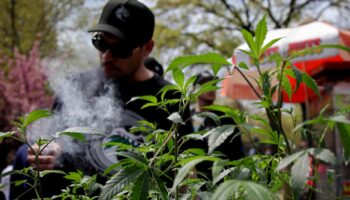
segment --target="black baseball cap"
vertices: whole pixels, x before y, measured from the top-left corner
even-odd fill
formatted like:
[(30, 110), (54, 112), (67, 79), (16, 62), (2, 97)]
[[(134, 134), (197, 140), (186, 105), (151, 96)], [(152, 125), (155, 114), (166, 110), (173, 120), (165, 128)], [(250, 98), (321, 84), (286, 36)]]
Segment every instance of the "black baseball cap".
[(94, 27), (88, 30), (88, 32), (105, 32), (113, 35), (119, 38), (123, 43), (127, 43), (129, 47), (135, 48), (151, 40), (153, 35), (155, 23), (155, 18), (153, 13), (147, 6), (140, 2), (136, 0), (110, 0), (104, 7), (101, 14), (98, 24)]

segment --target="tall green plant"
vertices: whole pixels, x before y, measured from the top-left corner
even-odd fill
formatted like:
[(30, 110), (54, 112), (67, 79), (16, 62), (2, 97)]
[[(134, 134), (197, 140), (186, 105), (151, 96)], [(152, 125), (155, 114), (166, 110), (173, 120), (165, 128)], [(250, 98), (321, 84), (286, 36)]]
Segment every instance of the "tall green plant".
[[(121, 188), (126, 185), (131, 185), (130, 194), (148, 190), (148, 196), (155, 193), (162, 194), (167, 190), (169, 194), (161, 197), (172, 197), (176, 199), (183, 197), (194, 198), (198, 196), (216, 199), (236, 198), (251, 199), (276, 199), (274, 193), (281, 190), (285, 185), (289, 186), (291, 192), (285, 191), (284, 195), (290, 198), (298, 198), (308, 179), (309, 157), (335, 165), (336, 159), (332, 152), (320, 145), (314, 148), (297, 151), (282, 126), (282, 113), (292, 114), (291, 112), (282, 108), (282, 91), (286, 91), (290, 98), (302, 82), (320, 96), (316, 82), (306, 73), (293, 66), (291, 60), (314, 48), (307, 49), (286, 58), (276, 54), (269, 58), (276, 63), (276, 67), (267, 71), (262, 71), (260, 67), (260, 58), (266, 50), (275, 44), (280, 38), (265, 42), (267, 31), (265, 16), (259, 23), (254, 36), (246, 30), (242, 30), (242, 34), (250, 49), (241, 51), (250, 56), (259, 74), (259, 78), (256, 81), (260, 90), (251, 87), (259, 99), (258, 105), (266, 110), (267, 120), (257, 115), (248, 115), (241, 111), (225, 106), (213, 105), (206, 108), (215, 111), (220, 111), (234, 120), (236, 124), (231, 126), (226, 125), (220, 126), (208, 132), (193, 133), (181, 138), (177, 134), (178, 126), (190, 119), (182, 119), (182, 114), (187, 105), (202, 93), (219, 89), (216, 85), (220, 80), (216, 80), (206, 83), (193, 91), (192, 85), (196, 76), (186, 77), (183, 71), (186, 67), (198, 64), (208, 64), (212, 66), (212, 70), (215, 75), (221, 67), (230, 65), (225, 58), (217, 54), (207, 54), (196, 56), (185, 56), (174, 59), (165, 72), (172, 74), (176, 84), (167, 86), (161, 91), (162, 97), (167, 92), (177, 92), (181, 94), (181, 99), (169, 101), (163, 98), (159, 103), (155, 97), (148, 96), (138, 97), (132, 100), (141, 99), (148, 101), (144, 106), (157, 106), (163, 108), (168, 104), (180, 103), (179, 112), (173, 113), (169, 116), (169, 120), (173, 121), (174, 125), (170, 131), (154, 130), (151, 137), (155, 139), (155, 143), (146, 143), (141, 147), (134, 150), (136, 154), (119, 164), (124, 170), (137, 160), (136, 155), (143, 155), (143, 167), (134, 169), (133, 177), (122, 175), (126, 172), (118, 173), (124, 178), (117, 182), (113, 187)], [(277, 155), (263, 155), (259, 154), (236, 161), (227, 161), (216, 154), (215, 149), (219, 146), (233, 133), (236, 128), (253, 142), (253, 133), (259, 133), (268, 137), (268, 142), (275, 145), (277, 150)], [(171, 164), (167, 166), (166, 171), (173, 171), (175, 175), (172, 186), (169, 190), (151, 187), (157, 179), (148, 175), (154, 173), (160, 175), (164, 174), (162, 167), (169, 159)], [(348, 120), (339, 120), (339, 117), (320, 117), (320, 119), (306, 122), (310, 124), (320, 123), (326, 125), (325, 129), (333, 128), (337, 124), (341, 131), (341, 137), (345, 139), (350, 134), (346, 131), (349, 126)], [(206, 139), (208, 143), (208, 152), (193, 149), (179, 152), (179, 148), (187, 139)], [(213, 161), (212, 174), (212, 180), (201, 178), (192, 174), (196, 165), (205, 161)], [(237, 67), (239, 73), (251, 84), (240, 68), (248, 69), (247, 63), (239, 63)], [(249, 124), (248, 119), (258, 120), (268, 128), (263, 128)], [(291, 76), (296, 79), (297, 87), (293, 91), (286, 76)], [(316, 48), (339, 48), (345, 50), (350, 49), (335, 45), (324, 45)], [(213, 113), (207, 112), (200, 115), (209, 116), (216, 120), (220, 118)], [(324, 137), (323, 133), (316, 143), (321, 144)], [(346, 145), (345, 150), (346, 160), (350, 148)], [(155, 154), (150, 160), (146, 155), (150, 152)], [(277, 102), (273, 102), (272, 96), (277, 93)], [(279, 82), (275, 85), (271, 84), (274, 78)], [(113, 196), (122, 190), (108, 193)], [(303, 125), (299, 125), (295, 130), (296, 133)], [(104, 191), (111, 191), (109, 187)], [(122, 177), (116, 176), (118, 180)], [(135, 183), (144, 183), (140, 185)]]
[[(16, 194), (18, 199), (33, 189), (38, 199), (42, 199), (42, 190), (41, 179), (45, 176), (52, 173), (56, 173), (66, 175), (66, 173), (60, 170), (46, 170), (42, 171), (38, 170), (39, 168), (39, 157), (49, 145), (62, 135), (66, 135), (78, 140), (84, 141), (85, 137), (84, 133), (97, 133), (98, 131), (94, 129), (90, 128), (85, 128), (75, 127), (67, 129), (61, 132), (58, 132), (50, 138), (40, 138), (33, 142), (39, 147), (37, 152), (33, 147), (32, 141), (29, 141), (27, 135), (27, 128), (33, 123), (40, 119), (50, 117), (52, 114), (52, 112), (47, 110), (35, 110), (19, 118), (15, 123), (16, 130), (5, 132), (0, 132), (0, 140), (1, 140), (7, 137), (10, 137), (28, 146), (29, 150), (33, 152), (35, 158), (35, 162), (34, 166), (27, 167), (20, 170), (13, 170), (0, 176), (3, 177), (11, 175), (16, 174), (22, 175), (25, 179), (16, 181), (12, 183), (11, 187), (17, 187), (23, 184), (27, 184), (29, 188), (21, 194)], [(90, 182), (92, 182), (95, 180), (93, 176)], [(67, 180), (68, 179), (73, 175), (67, 176)], [(1, 187), (5, 187), (2, 184)], [(30, 180), (31, 182), (26, 181)]]
[[(290, 98), (302, 82), (309, 86), (316, 94), (320, 94), (316, 82), (306, 73), (293, 66), (292, 59), (314, 49), (310, 48), (286, 58), (276, 54), (269, 58), (276, 63), (276, 67), (264, 72), (260, 67), (260, 58), (266, 50), (276, 43), (279, 39), (266, 42), (267, 26), (264, 18), (259, 22), (254, 36), (246, 30), (242, 30), (242, 34), (250, 49), (241, 51), (250, 56), (259, 74), (256, 80), (259, 90), (254, 88), (241, 69), (250, 69), (246, 63), (239, 63), (236, 70), (243, 76), (259, 99), (257, 105), (265, 109), (267, 118), (255, 114), (251, 115), (239, 110), (227, 106), (217, 105), (207, 106), (208, 112), (197, 114), (197, 117), (209, 117), (218, 122), (221, 118), (212, 111), (219, 111), (224, 113), (224, 117), (231, 117), (236, 123), (231, 125), (220, 125), (209, 131), (202, 131), (193, 133), (180, 137), (179, 127), (192, 119), (184, 119), (183, 114), (189, 104), (200, 95), (206, 92), (220, 89), (217, 85), (220, 79), (210, 81), (194, 89), (195, 76), (186, 77), (183, 71), (187, 67), (199, 64), (211, 65), (213, 74), (217, 74), (220, 68), (232, 65), (224, 57), (213, 53), (179, 57), (173, 60), (165, 72), (171, 73), (176, 84), (165, 86), (160, 92), (160, 99), (154, 96), (145, 96), (135, 97), (131, 101), (141, 100), (146, 101), (143, 107), (155, 106), (163, 109), (168, 112), (167, 107), (174, 104), (179, 105), (179, 111), (169, 114), (168, 119), (174, 122), (170, 130), (157, 129), (157, 125), (141, 120), (137, 126), (132, 128), (132, 131), (147, 133), (146, 141), (138, 147), (119, 143), (108, 143), (107, 146), (118, 146), (118, 150), (115, 154), (123, 159), (107, 168), (104, 175), (112, 174), (104, 186), (98, 198), (102, 200), (117, 199), (195, 199), (199, 197), (203, 199), (276, 199), (280, 194), (289, 199), (298, 199), (302, 192), (308, 179), (312, 178), (309, 172), (309, 161), (311, 157), (316, 160), (316, 168), (320, 161), (332, 164), (336, 164), (337, 160), (333, 153), (322, 145), (327, 130), (338, 128), (344, 147), (344, 158), (349, 161), (350, 153), (350, 147), (348, 143), (350, 136), (350, 122), (343, 117), (349, 110), (340, 111), (333, 116), (325, 116), (322, 111), (318, 117), (296, 125), (293, 131), (296, 135), (307, 125), (323, 125), (324, 129), (317, 137), (313, 137), (318, 146), (307, 149), (297, 150), (292, 142), (294, 138), (289, 138), (282, 126), (282, 112), (292, 116), (291, 110), (282, 109), (282, 93), (283, 89)], [(228, 160), (215, 150), (237, 130), (250, 140), (255, 148), (253, 139), (256, 133), (267, 137), (266, 142), (276, 146), (276, 154), (270, 155), (264, 155), (260, 153), (237, 160)], [(208, 144), (208, 152), (201, 149), (182, 149), (183, 145), (190, 140), (206, 140)], [(74, 128), (61, 132), (79, 139), (84, 139), (84, 133), (91, 132), (88, 128)], [(88, 189), (94, 182), (94, 178), (86, 179), (78, 172), (74, 176), (80, 188)], [(196, 170), (196, 166), (203, 162), (212, 162), (211, 177), (201, 176), (201, 171)], [(175, 92), (181, 95), (179, 99), (164, 99), (167, 92)], [(293, 91), (286, 76), (291, 76), (296, 79), (297, 87)], [(315, 48), (339, 48), (350, 52), (349, 48), (333, 45), (323, 45)], [(249, 123), (250, 120), (256, 120), (263, 124), (264, 128)], [(67, 189), (61, 197), (71, 195), (78, 197)], [(1, 133), (0, 137), (7, 137), (13, 133)], [(81, 184), (82, 179), (90, 180), (89, 184)], [(277, 102), (272, 101), (274, 93), (277, 93)], [(278, 80), (276, 85), (271, 84), (273, 79)]]

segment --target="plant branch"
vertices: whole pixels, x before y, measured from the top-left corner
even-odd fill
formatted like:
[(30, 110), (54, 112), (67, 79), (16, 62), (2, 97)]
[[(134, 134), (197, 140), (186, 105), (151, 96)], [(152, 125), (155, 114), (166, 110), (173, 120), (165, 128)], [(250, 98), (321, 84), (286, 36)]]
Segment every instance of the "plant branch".
[(169, 141), (173, 136), (176, 132), (175, 131), (171, 131), (171, 132), (167, 137), (165, 141), (164, 141), (162, 145), (157, 151), (150, 161), (149, 166), (150, 168), (154, 162), (154, 161), (157, 157), (167, 144)]
[(245, 80), (248, 84), (259, 99), (262, 100), (262, 97), (261, 96), (256, 89), (244, 74), (237, 66), (236, 68), (237, 70)]

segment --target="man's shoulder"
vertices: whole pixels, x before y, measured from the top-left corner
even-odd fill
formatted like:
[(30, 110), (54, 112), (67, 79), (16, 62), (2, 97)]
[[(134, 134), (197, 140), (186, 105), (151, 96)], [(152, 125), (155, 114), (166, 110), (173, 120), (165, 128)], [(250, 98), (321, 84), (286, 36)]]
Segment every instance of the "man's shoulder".
[(157, 85), (163, 87), (163, 86), (171, 84), (170, 82), (166, 80), (162, 77), (156, 74), (152, 77), (152, 78), (150, 82), (149, 83)]

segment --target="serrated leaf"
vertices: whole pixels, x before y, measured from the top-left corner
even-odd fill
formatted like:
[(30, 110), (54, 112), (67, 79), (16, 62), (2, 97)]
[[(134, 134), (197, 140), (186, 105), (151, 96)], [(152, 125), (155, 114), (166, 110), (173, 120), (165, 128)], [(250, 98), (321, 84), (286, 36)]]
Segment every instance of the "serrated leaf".
[(247, 181), (243, 184), (243, 188), (246, 192), (246, 194), (245, 199), (250, 200), (264, 200), (275, 199), (272, 194), (268, 189), (263, 186), (256, 183)]
[(228, 168), (230, 169), (226, 169), (221, 172), (221, 173), (214, 177), (213, 175), (213, 184), (216, 184), (220, 181), (226, 177), (232, 172), (236, 169), (234, 168)]
[(286, 76), (283, 76), (282, 80), (282, 84), (283, 88), (287, 94), (289, 99), (290, 100), (291, 100), (292, 92), (292, 88), (291, 84), (289, 80)]
[(245, 41), (250, 49), (253, 56), (253, 58), (258, 59), (257, 50), (257, 48), (254, 41), (253, 35), (248, 31), (244, 29), (243, 30), (242, 28), (241, 33)]
[(167, 85), (165, 85), (159, 92), (161, 95), (161, 100), (164, 100), (165, 95), (169, 92), (172, 91), (176, 92), (177, 91), (181, 92), (181, 87), (180, 89), (177, 85), (169, 84)]
[(257, 54), (260, 58), (260, 55), (263, 53), (259, 50), (261, 50), (261, 46), (262, 47), (267, 34), (266, 16), (265, 14), (262, 19), (259, 22), (256, 29), (255, 36), (255, 45), (257, 49)]
[(349, 118), (348, 120), (346, 116), (342, 115), (337, 115), (332, 117), (328, 120), (341, 123), (348, 124), (350, 125), (350, 121)]
[(250, 116), (251, 119), (256, 120), (260, 122), (264, 125), (268, 125), (268, 121), (263, 117), (259, 115), (255, 114), (254, 114)]
[(86, 135), (104, 135), (102, 130), (96, 128), (86, 127), (72, 127), (60, 132), (57, 132), (56, 135), (57, 137), (62, 135), (66, 135), (71, 137), (74, 139), (81, 140), (79, 141), (85, 142), (86, 140), (85, 134)]
[[(116, 171), (115, 168), (119, 167), (121, 164), (120, 162), (116, 162), (118, 163), (113, 163), (113, 164), (107, 167), (108, 168), (104, 170), (103, 175), (107, 175), (111, 173)], [(112, 173), (114, 174), (116, 173)]]
[(144, 171), (136, 180), (136, 181), (131, 191), (131, 199), (134, 200), (144, 200), (148, 199), (148, 191), (150, 187), (150, 180), (149, 173), (148, 171)]
[(273, 60), (276, 64), (276, 68), (279, 69), (283, 60), (283, 57), (278, 53), (273, 53), (272, 55), (268, 57), (268, 61), (271, 62), (273, 62)]
[(43, 170), (45, 171), (40, 171), (40, 177), (43, 177), (49, 174), (59, 174), (66, 175), (66, 173), (64, 171), (60, 170)]
[(309, 148), (309, 153), (315, 157), (315, 158), (324, 162), (329, 163), (335, 165), (336, 163), (336, 157), (333, 152), (332, 153), (329, 149), (315, 148), (311, 148), (310, 150)]
[(208, 54), (196, 55), (186, 56), (182, 56), (178, 57), (171, 61), (171, 62), (165, 72), (166, 73), (173, 70), (178, 69), (182, 70), (187, 67), (194, 64), (221, 64), (221, 66), (226, 65), (230, 65), (230, 63), (225, 59), (228, 59), (224, 57), (219, 54), (215, 53), (206, 53)]
[(197, 77), (196, 75), (192, 76), (185, 82), (184, 88), (185, 87), (188, 91), (190, 88), (188, 87), (192, 87), (194, 82), (196, 81)]
[(292, 167), (291, 172), (291, 185), (293, 190), (294, 196), (296, 198), (300, 196), (301, 192), (305, 186), (307, 179), (309, 175), (309, 157), (308, 153), (304, 153), (295, 163)]
[(192, 116), (193, 117), (207, 118), (208, 117), (214, 121), (216, 125), (220, 125), (220, 117), (216, 114), (212, 112), (200, 112), (202, 113), (198, 113)]
[(134, 101), (139, 100), (143, 100), (153, 103), (157, 103), (157, 98), (155, 96), (149, 95), (144, 95), (146, 96), (141, 96), (133, 97), (125, 104), (127, 104)]
[(221, 88), (215, 85), (206, 84), (208, 83), (208, 82), (204, 84), (199, 87), (199, 89), (198, 89), (193, 93), (192, 94), (192, 98), (195, 97), (197, 97), (201, 95), (202, 94), (206, 93), (210, 91), (215, 91)]
[(322, 44), (315, 47), (306, 48), (300, 51), (298, 51), (294, 53), (290, 56), (289, 55), (288, 60), (291, 60), (297, 57), (298, 57), (302, 56), (311, 52), (315, 52), (315, 50), (317, 50), (325, 48), (334, 48), (349, 52), (350, 52), (350, 48), (342, 45), (334, 44)]
[(70, 137), (74, 139), (80, 140), (81, 142), (85, 142), (86, 140), (85, 135), (83, 133), (77, 132), (69, 132), (63, 131), (65, 132), (60, 132), (59, 136), (60, 135), (65, 135)]
[(99, 197), (99, 200), (108, 200), (112, 199), (127, 186), (130, 184), (135, 182), (137, 177), (142, 173), (145, 171), (138, 169), (140, 168), (129, 168), (127, 169), (123, 169), (118, 172), (118, 173), (111, 177), (110, 178), (103, 187), (101, 193)]
[(293, 77), (295, 78), (296, 82), (296, 86), (294, 90), (294, 92), (299, 88), (300, 84), (303, 80), (303, 76), (302, 73), (298, 68), (293, 65), (292, 67), (292, 71), (294, 76)]
[(40, 138), (36, 141), (34, 142), (37, 144), (39, 145), (37, 146), (42, 146), (50, 142), (50, 140), (46, 139)]
[(262, 47), (264, 48), (262, 48), (260, 53), (262, 54), (268, 49), (281, 39), (283, 38), (277, 38), (275, 39), (274, 39), (268, 42), (267, 44)]
[(344, 151), (344, 159), (348, 162), (350, 159), (350, 125), (345, 123), (336, 123), (341, 141), (343, 145)]
[[(213, 75), (216, 76), (217, 76), (217, 74), (221, 68), (222, 66), (222, 64), (220, 63), (214, 63), (212, 66)], [(229, 64), (224, 64), (227, 65)]]
[(241, 184), (240, 185), (240, 181), (236, 180), (228, 180), (218, 186), (218, 187), (215, 191), (212, 197), (213, 200), (224, 200), (228, 199), (234, 195), (238, 190)]
[(262, 87), (263, 93), (266, 97), (267, 98), (271, 98), (270, 90), (271, 88), (271, 77), (269, 73), (267, 72), (263, 72), (260, 78), (261, 78), (262, 82)]
[(185, 76), (183, 72), (181, 71), (183, 70), (178, 69), (174, 69), (172, 72), (173, 78), (176, 84), (181, 88), (183, 88)]
[(242, 49), (238, 49), (238, 50), (247, 55), (250, 57), (254, 57), (253, 53), (250, 51), (249, 51)]
[(232, 124), (233, 125), (225, 125), (217, 127), (209, 131), (204, 135), (203, 134), (203, 138), (208, 137), (208, 146), (209, 148), (208, 153), (210, 154), (219, 146), (223, 143), (224, 143), (227, 138), (233, 133), (236, 127), (236, 126)]
[(318, 87), (318, 86), (314, 79), (313, 79), (306, 73), (301, 74), (303, 75), (303, 81), (307, 86), (313, 90), (313, 92), (317, 94), (320, 99), (321, 97), (320, 93)]
[(212, 172), (213, 182), (215, 185), (217, 181), (214, 180), (217, 180), (221, 172), (224, 169), (225, 165), (229, 162), (226, 160), (218, 160), (213, 163)]
[[(191, 139), (199, 140), (203, 140), (202, 135), (197, 132), (193, 134), (187, 134), (182, 137), (185, 137)], [(203, 133), (205, 131), (200, 131), (200, 133)]]
[(204, 156), (200, 156), (188, 162), (183, 166), (179, 169), (178, 173), (175, 178), (171, 191), (175, 191), (176, 188), (183, 180), (194, 167), (198, 164), (204, 161), (213, 161), (217, 159), (217, 158), (210, 157)]
[(238, 67), (242, 68), (243, 69), (249, 70), (249, 66), (244, 62), (240, 62), (238, 65)]
[[(89, 135), (104, 135), (103, 131), (101, 129), (89, 127), (72, 127), (60, 132), (55, 133), (57, 134), (56, 135), (60, 136), (61, 134), (66, 135), (66, 133), (70, 134), (71, 133), (79, 133), (77, 134), (78, 139), (82, 139), (82, 137), (86, 138), (85, 137), (84, 134)], [(82, 136), (80, 135), (84, 135)]]
[(27, 182), (27, 180), (16, 180), (18, 181), (14, 181), (16, 187), (21, 185)]
[(252, 129), (251, 127), (250, 132), (255, 133), (268, 137), (271, 135), (271, 132), (265, 128), (255, 127), (253, 128)]
[(180, 124), (185, 124), (180, 115), (178, 112), (175, 112), (171, 114), (167, 119), (173, 122)]
[(24, 118), (23, 126), (24, 128), (28, 126), (30, 124), (37, 120), (41, 119), (42, 118), (48, 117), (52, 115), (52, 112), (48, 110), (35, 110), (27, 114)]
[(148, 161), (143, 157), (135, 153), (123, 151), (121, 152), (119, 152), (115, 153), (119, 156), (122, 156), (130, 159), (131, 162), (132, 160), (135, 164), (139, 164), (140, 166), (147, 167), (148, 165)]
[(150, 107), (156, 107), (159, 105), (155, 103), (147, 103), (145, 104), (140, 108), (143, 109)]
[(80, 183), (83, 176), (83, 173), (82, 172), (78, 170), (77, 172), (70, 172), (65, 176), (64, 177), (65, 179), (73, 181), (77, 183)]
[(163, 100), (162, 103), (164, 105), (174, 105), (182, 101), (180, 100), (182, 99), (165, 99), (167, 100)]
[(227, 106), (219, 105), (211, 105), (209, 106), (205, 106), (206, 109), (217, 111), (222, 112), (228, 115), (231, 115), (233, 112), (233, 108)]
[(167, 200), (168, 198), (168, 192), (165, 186), (164, 180), (163, 182), (160, 178), (160, 177), (155, 174), (152, 173), (154, 181), (155, 181), (155, 186), (157, 190), (160, 194), (163, 200)]
[(13, 170), (0, 174), (0, 181), (2, 177), (9, 176), (17, 173), (22, 174), (21, 171), (22, 170)]
[(302, 150), (304, 151), (300, 151), (286, 157), (282, 159), (279, 163), (278, 168), (277, 166), (276, 171), (279, 171), (283, 169), (293, 162), (301, 156), (301, 155), (306, 153), (306, 151)]
[(0, 141), (5, 138), (10, 137), (14, 134), (11, 132), (0, 132)]

